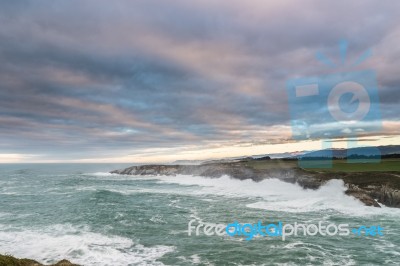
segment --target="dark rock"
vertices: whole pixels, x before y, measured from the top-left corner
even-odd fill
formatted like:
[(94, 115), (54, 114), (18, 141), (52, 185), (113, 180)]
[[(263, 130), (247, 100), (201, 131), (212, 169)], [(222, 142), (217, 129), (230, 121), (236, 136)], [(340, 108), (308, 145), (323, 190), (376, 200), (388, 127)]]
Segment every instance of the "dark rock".
[(291, 183), (296, 183), (304, 188), (311, 189), (317, 189), (331, 179), (339, 179), (343, 180), (348, 189), (345, 193), (358, 199), (366, 205), (371, 206), (380, 207), (378, 202), (390, 207), (400, 207), (400, 176), (393, 173), (387, 172), (340, 173), (307, 171), (297, 167), (288, 167), (278, 162), (275, 167), (260, 169), (253, 167), (246, 162), (226, 162), (222, 163), (212, 163), (197, 165), (149, 165), (135, 166), (120, 170), (110, 172), (125, 175), (175, 175), (179, 174), (186, 175), (204, 176), (213, 178), (217, 178), (226, 175), (240, 180), (251, 179), (257, 182), (267, 178), (277, 178), (283, 181)]
[[(34, 260), (23, 258), (25, 259), (19, 259), (14, 257), (10, 255), (0, 255), (0, 266), (47, 266), (45, 265), (40, 263)], [(79, 266), (78, 264), (74, 264), (70, 262), (67, 260), (62, 260), (55, 264), (49, 265), (48, 266)]]

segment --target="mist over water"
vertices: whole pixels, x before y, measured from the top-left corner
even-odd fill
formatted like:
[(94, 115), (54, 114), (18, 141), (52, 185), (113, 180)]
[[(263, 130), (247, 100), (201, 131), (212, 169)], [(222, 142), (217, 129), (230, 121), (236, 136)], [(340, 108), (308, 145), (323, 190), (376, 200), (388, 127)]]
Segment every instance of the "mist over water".
[[(64, 258), (83, 265), (188, 265), (192, 264), (209, 265), (319, 265), (323, 264), (332, 265), (395, 265), (400, 263), (400, 253), (399, 226), (400, 210), (386, 207), (380, 208), (366, 207), (357, 200), (344, 194), (345, 188), (341, 180), (332, 180), (318, 190), (306, 190), (295, 184), (286, 183), (274, 178), (260, 182), (232, 179), (226, 176), (216, 179), (192, 176), (167, 176), (139, 177), (108, 174), (107, 171), (124, 167), (115, 165), (0, 165), (0, 253), (9, 253), (18, 257), (29, 257), (44, 263), (52, 263)], [(287, 223), (315, 223), (322, 221), (355, 225), (379, 225), (383, 227), (385, 235), (380, 237), (364, 236), (293, 236), (284, 241), (279, 238), (258, 237), (251, 241), (245, 241), (243, 237), (215, 236), (187, 236), (187, 224), (192, 219), (205, 222), (229, 224), (236, 220), (242, 223), (255, 223), (260, 220), (266, 223), (282, 222)]]

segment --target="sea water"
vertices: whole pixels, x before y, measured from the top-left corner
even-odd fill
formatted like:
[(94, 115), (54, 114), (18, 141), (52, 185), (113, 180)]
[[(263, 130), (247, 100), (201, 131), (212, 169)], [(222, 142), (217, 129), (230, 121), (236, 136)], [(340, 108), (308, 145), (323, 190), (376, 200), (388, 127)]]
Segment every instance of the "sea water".
[[(400, 265), (400, 209), (367, 207), (357, 200), (344, 194), (345, 188), (341, 180), (333, 180), (317, 190), (306, 190), (297, 185), (283, 182), (278, 179), (270, 179), (259, 182), (233, 179), (227, 176), (212, 178), (193, 176), (126, 176), (107, 173), (112, 170), (126, 167), (130, 165), (94, 164), (2, 164), (0, 170), (0, 253), (29, 258), (45, 263), (53, 263), (64, 258), (82, 265), (296, 265)], [(249, 242), (240, 236), (226, 236), (188, 235), (188, 222), (193, 219), (200, 222), (229, 224), (234, 221), (245, 223), (269, 222), (302, 223), (345, 223), (351, 225), (378, 225), (384, 228), (384, 236), (320, 236), (291, 236), (284, 241), (277, 237), (256, 237)]]

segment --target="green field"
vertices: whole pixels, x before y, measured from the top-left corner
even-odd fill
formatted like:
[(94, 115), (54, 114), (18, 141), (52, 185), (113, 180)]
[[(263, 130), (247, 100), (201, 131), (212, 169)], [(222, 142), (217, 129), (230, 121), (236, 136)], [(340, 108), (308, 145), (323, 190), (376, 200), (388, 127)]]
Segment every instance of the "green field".
[(359, 161), (349, 163), (345, 160), (333, 160), (332, 168), (309, 168), (305, 167), (305, 169), (310, 170), (320, 171), (335, 172), (381, 172), (396, 171), (400, 172), (400, 159), (384, 159), (379, 162), (369, 162)]
[(276, 159), (271, 160), (257, 161), (253, 160), (245, 162), (246, 166), (248, 166), (258, 170), (269, 169), (278, 169), (276, 168), (284, 169), (300, 167), (310, 171), (327, 172), (383, 172), (393, 171), (400, 172), (400, 159), (384, 159), (377, 163), (372, 162), (368, 162), (360, 160), (359, 161), (347, 162), (347, 160), (333, 160), (332, 167), (327, 166), (327, 168), (324, 168), (324, 164), (326, 164), (326, 161), (309, 161), (301, 162), (299, 165), (297, 161), (288, 161)]

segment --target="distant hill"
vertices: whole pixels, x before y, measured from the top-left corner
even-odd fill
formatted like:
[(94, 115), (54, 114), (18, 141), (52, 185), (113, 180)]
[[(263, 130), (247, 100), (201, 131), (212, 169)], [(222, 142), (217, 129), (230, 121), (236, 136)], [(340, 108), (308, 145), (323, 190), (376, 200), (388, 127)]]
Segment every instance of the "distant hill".
[(306, 158), (312, 158), (316, 159), (327, 158), (336, 158), (341, 159), (349, 157), (354, 158), (362, 158), (375, 157), (380, 154), (381, 158), (400, 158), (400, 145), (386, 145), (388, 146), (366, 147), (361, 147), (346, 149), (345, 148), (339, 149), (328, 149), (313, 151), (300, 151), (279, 153), (263, 154), (259, 155), (255, 155), (248, 157), (240, 157), (228, 159), (216, 160), (212, 162), (234, 161), (237, 160), (251, 159), (258, 160), (266, 157), (270, 157), (272, 159), (282, 159), (286, 160)]
[(337, 159), (346, 158), (351, 158), (355, 159), (360, 158), (376, 158), (380, 157), (385, 158), (399, 158), (397, 157), (400, 153), (400, 145), (388, 145), (390, 146), (367, 147), (361, 147), (346, 149), (327, 149), (316, 151), (308, 152), (298, 156), (293, 156), (296, 158), (315, 158), (319, 159), (324, 158), (339, 158)]
[(243, 156), (210, 160), (178, 160), (168, 164), (173, 165), (196, 165), (214, 163), (222, 163), (237, 162), (251, 160), (265, 160), (274, 159), (293, 160), (309, 158), (310, 159), (322, 159), (333, 158), (342, 159), (346, 158), (357, 159), (368, 159), (380, 157), (381, 158), (400, 158), (400, 145), (387, 145), (389, 146), (367, 147), (360, 147), (348, 149), (328, 149), (313, 151), (301, 151), (278, 153), (264, 154), (248, 156)]

